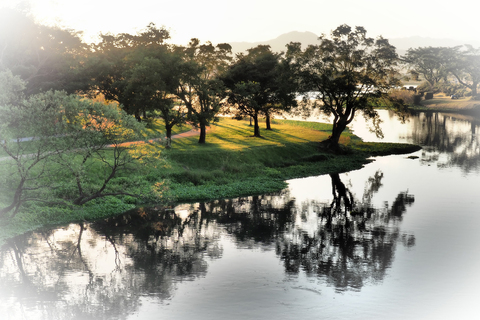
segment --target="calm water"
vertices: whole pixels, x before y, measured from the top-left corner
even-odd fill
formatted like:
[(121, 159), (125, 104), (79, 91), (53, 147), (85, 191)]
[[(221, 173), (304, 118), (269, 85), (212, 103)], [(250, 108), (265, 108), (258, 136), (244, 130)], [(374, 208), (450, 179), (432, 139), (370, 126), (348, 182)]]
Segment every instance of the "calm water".
[[(0, 251), (0, 319), (302, 319), (308, 317), (314, 319), (479, 319), (480, 307), (480, 122), (466, 117), (446, 114), (419, 115), (402, 124), (394, 115), (382, 110), (385, 141), (413, 142), (424, 146), (423, 150), (410, 155), (380, 157), (360, 170), (337, 175), (327, 175), (289, 181), (289, 188), (277, 194), (185, 205), (166, 212), (151, 208), (139, 210), (114, 219), (93, 223), (72, 224), (61, 228), (34, 232), (14, 239)], [(357, 123), (353, 131), (367, 140), (377, 139)]]

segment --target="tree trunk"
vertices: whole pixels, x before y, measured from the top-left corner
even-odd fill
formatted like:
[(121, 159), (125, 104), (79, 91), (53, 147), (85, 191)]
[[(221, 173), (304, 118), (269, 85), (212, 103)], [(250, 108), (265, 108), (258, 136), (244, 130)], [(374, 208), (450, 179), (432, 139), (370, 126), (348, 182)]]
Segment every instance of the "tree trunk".
[(205, 144), (206, 142), (206, 125), (204, 123), (200, 123), (200, 134), (198, 143), (201, 144)]
[(170, 125), (166, 125), (166, 142), (165, 146), (166, 148), (170, 148), (171, 146), (171, 140), (172, 126)]
[(272, 130), (271, 127), (271, 120), (270, 115), (267, 111), (266, 116), (266, 130)]
[(1, 218), (8, 213), (13, 210), (15, 210), (14, 211), (13, 215), (9, 218), (13, 218), (16, 214), (21, 204), (21, 199), (23, 191), (24, 183), (25, 185), (26, 178), (22, 178), (15, 192), (15, 194), (11, 204), (8, 206), (4, 208), (0, 209), (0, 218)]
[(261, 137), (260, 132), (258, 120), (258, 111), (255, 111), (253, 118), (254, 122), (254, 137)]
[(136, 120), (140, 122), (141, 120), (140, 112), (139, 109), (136, 109), (134, 113), (134, 115), (136, 119)]
[(328, 149), (336, 152), (340, 150), (339, 141), (340, 137), (342, 133), (346, 128), (347, 124), (346, 120), (339, 119), (337, 122), (334, 122), (331, 136), (326, 140), (322, 142), (322, 146), (323, 145)]

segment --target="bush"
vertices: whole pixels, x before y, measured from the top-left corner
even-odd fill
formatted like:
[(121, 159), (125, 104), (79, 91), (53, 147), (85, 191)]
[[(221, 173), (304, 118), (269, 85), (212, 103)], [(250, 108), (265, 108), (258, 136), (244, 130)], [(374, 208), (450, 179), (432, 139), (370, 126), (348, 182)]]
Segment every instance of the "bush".
[(407, 90), (394, 90), (389, 93), (389, 97), (400, 103), (404, 105), (413, 105), (415, 102), (415, 94), (413, 91)]
[(422, 82), (419, 86), (418, 84), (417, 89), (416, 87), (418, 93), (421, 94), (432, 91), (433, 89), (431, 85), (427, 82), (425, 81), (426, 82)]
[(427, 92), (425, 95), (425, 100), (429, 100), (434, 98), (433, 97), (434, 93), (432, 92)]
[(412, 98), (414, 98), (413, 101), (414, 101), (413, 104), (415, 105), (419, 105), (421, 104), (421, 100), (423, 95), (417, 94)]

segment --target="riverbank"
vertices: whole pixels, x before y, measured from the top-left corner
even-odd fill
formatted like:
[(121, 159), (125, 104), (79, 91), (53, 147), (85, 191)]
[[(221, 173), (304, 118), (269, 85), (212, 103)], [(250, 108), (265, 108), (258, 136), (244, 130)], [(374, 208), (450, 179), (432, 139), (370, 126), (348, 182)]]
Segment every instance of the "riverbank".
[(459, 113), (477, 116), (480, 116), (480, 101), (476, 100), (472, 100), (470, 97), (466, 97), (457, 99), (451, 99), (451, 97), (446, 95), (442, 93), (435, 94), (433, 99), (426, 100), (422, 100), (420, 105), (415, 106), (413, 109), (417, 111), (449, 112)]
[[(272, 124), (273, 130), (261, 130), (262, 138), (253, 138), (253, 129), (248, 122), (223, 118), (209, 129), (206, 145), (198, 145), (198, 136), (188, 136), (174, 141), (172, 149), (165, 149), (160, 145), (153, 146), (161, 152), (161, 157), (151, 159), (117, 177), (114, 181), (118, 187), (128, 188), (129, 192), (143, 193), (154, 187), (158, 195), (157, 200), (148, 202), (127, 196), (101, 198), (78, 207), (56, 206), (48, 206), (40, 204), (28, 204), (10, 221), (3, 223), (0, 227), (0, 244), (10, 237), (44, 226), (111, 217), (136, 207), (155, 205), (166, 206), (182, 202), (205, 201), (222, 198), (230, 198), (278, 191), (286, 187), (285, 180), (295, 178), (342, 172), (358, 169), (370, 161), (372, 156), (408, 153), (418, 150), (417, 146), (405, 144), (381, 143), (366, 143), (348, 131), (343, 134), (340, 142), (347, 149), (343, 155), (335, 155), (318, 149), (318, 143), (330, 136), (331, 124), (297, 121), (277, 120)], [(55, 194), (59, 197), (65, 197), (66, 190), (61, 192), (57, 190)]]

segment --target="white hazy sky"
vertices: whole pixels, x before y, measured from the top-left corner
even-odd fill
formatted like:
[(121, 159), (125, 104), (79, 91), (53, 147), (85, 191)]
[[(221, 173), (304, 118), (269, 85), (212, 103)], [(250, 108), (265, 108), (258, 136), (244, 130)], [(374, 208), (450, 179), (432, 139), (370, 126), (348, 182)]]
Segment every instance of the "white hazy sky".
[[(401, 0), (397, 1), (385, 0), (296, 0), (292, 1), (278, 0), (248, 0), (238, 1), (216, 0), (52, 0), (29, 0), (32, 10), (39, 22), (58, 25), (83, 32), (88, 42), (99, 33), (119, 33), (124, 32), (135, 33), (153, 22), (158, 26), (164, 26), (171, 31), (171, 43), (185, 44), (194, 37), (215, 43), (243, 41), (254, 42), (269, 40), (289, 31), (310, 31), (318, 35), (329, 32), (338, 26), (345, 23), (351, 26), (364, 26), (371, 37), (383, 36), (389, 38), (417, 36), (463, 40), (480, 40), (480, 24), (478, 20), (478, 0), (472, 0), (441, 1), (423, 0)], [(0, 0), (0, 6), (14, 6), (23, 0)]]

